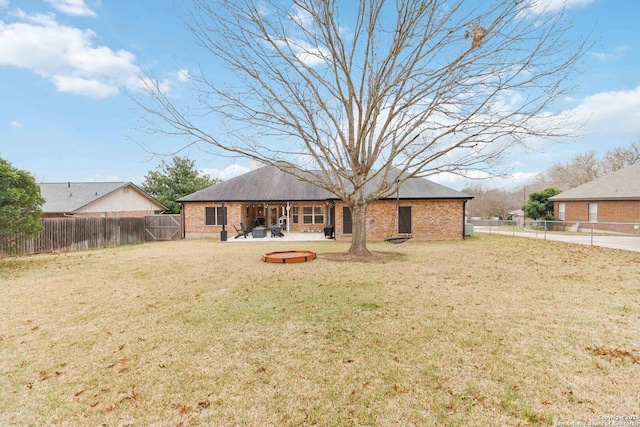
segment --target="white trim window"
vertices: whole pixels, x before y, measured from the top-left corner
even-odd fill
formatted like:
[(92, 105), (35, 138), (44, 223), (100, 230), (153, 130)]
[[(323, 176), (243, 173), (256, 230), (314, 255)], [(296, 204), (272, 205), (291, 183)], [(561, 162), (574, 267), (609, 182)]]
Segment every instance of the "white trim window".
[(303, 206), (303, 224), (324, 224), (324, 206)]
[(559, 203), (558, 206), (558, 218), (560, 221), (564, 221), (566, 217), (565, 212), (566, 214), (566, 210), (565, 203)]
[(589, 222), (593, 223), (598, 222), (598, 207), (597, 203), (589, 203), (588, 212)]

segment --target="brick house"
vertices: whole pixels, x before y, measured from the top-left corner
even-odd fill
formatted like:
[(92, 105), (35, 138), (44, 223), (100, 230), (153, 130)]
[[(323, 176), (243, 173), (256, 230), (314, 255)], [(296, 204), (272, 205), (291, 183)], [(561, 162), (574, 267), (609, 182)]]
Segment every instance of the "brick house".
[(554, 203), (554, 215), (558, 220), (570, 222), (599, 224), (598, 229), (606, 229), (603, 223), (640, 223), (640, 163), (636, 163), (623, 169), (616, 171), (564, 192), (550, 198)]
[(142, 217), (155, 214), (168, 209), (131, 182), (67, 182), (65, 183), (39, 183), (41, 194), (45, 201), (43, 208), (43, 218), (68, 217)]
[[(351, 240), (351, 212), (344, 202), (331, 193), (274, 167), (265, 166), (181, 198), (185, 237), (219, 236), (222, 229), (223, 213), (223, 202), (226, 213), (225, 229), (231, 233), (243, 222), (249, 227), (264, 226), (268, 229), (275, 226), (281, 227), (286, 232), (323, 233), (326, 226), (333, 226), (336, 240)], [(421, 178), (411, 178), (401, 185), (398, 202), (395, 195), (371, 203), (367, 211), (367, 239), (380, 240), (399, 235), (409, 235), (416, 240), (451, 240), (464, 238), (465, 202), (473, 197)]]

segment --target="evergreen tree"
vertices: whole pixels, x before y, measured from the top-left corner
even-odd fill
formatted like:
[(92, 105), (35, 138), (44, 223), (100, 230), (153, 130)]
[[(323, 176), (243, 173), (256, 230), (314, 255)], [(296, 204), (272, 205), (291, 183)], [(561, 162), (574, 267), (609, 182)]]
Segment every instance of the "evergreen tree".
[(554, 205), (553, 201), (547, 200), (550, 198), (560, 193), (561, 191), (555, 188), (551, 187), (541, 191), (530, 193), (529, 196), (529, 200), (522, 208), (527, 217), (536, 220), (541, 218), (550, 220), (553, 219)]
[(187, 195), (215, 184), (220, 181), (203, 174), (202, 172), (195, 169), (195, 162), (185, 157), (174, 156), (170, 164), (163, 160), (156, 170), (147, 173), (142, 184), (142, 189), (161, 203), (169, 208), (169, 213), (180, 213), (180, 204), (177, 200)]
[(41, 207), (44, 202), (40, 192), (40, 188), (31, 174), (25, 171), (15, 168), (7, 161), (0, 157), (0, 252), (13, 253), (18, 243), (24, 239), (35, 236), (43, 229), (40, 223), (42, 212)]

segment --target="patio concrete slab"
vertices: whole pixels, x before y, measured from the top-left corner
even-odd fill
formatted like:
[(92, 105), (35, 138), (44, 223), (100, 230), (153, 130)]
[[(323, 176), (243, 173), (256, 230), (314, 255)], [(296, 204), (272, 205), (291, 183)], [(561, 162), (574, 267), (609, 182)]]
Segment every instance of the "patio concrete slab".
[(284, 237), (271, 237), (271, 232), (267, 230), (266, 237), (262, 238), (253, 238), (250, 233), (247, 238), (240, 237), (236, 239), (235, 236), (228, 236), (227, 243), (238, 243), (261, 242), (280, 242), (303, 241), (320, 241), (324, 240), (329, 241), (333, 240), (324, 236), (324, 233), (290, 233), (284, 232)]

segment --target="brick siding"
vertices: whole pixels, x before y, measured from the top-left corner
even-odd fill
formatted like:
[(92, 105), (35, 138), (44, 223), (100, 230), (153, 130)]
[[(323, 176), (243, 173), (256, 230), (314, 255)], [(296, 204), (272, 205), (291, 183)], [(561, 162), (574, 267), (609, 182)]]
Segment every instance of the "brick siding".
[[(411, 207), (411, 237), (418, 240), (451, 240), (462, 239), (463, 233), (463, 200), (413, 200), (411, 201), (400, 201), (400, 207)], [(373, 202), (369, 207), (366, 215), (367, 239), (374, 240), (381, 240), (391, 237), (398, 236), (398, 223), (396, 201), (386, 201)], [(342, 216), (344, 203), (340, 202), (336, 204), (336, 223), (339, 224), (336, 230), (336, 239), (351, 239), (351, 234), (343, 235)]]
[[(400, 206), (410, 206), (412, 219), (412, 238), (419, 240), (452, 240), (463, 239), (463, 200), (412, 200), (410, 201), (401, 201)], [(367, 210), (367, 239), (380, 240), (398, 235), (398, 225), (396, 201), (386, 200), (372, 203)], [(327, 202), (291, 202), (290, 207), (298, 206), (299, 211), (298, 222), (289, 224), (291, 232), (310, 232), (323, 233), (325, 224), (329, 223), (329, 209), (331, 204)], [(205, 202), (188, 202), (183, 205), (185, 224), (185, 232), (188, 237), (210, 236), (217, 237), (222, 229), (222, 226), (205, 225), (205, 207), (220, 207), (221, 203)], [(266, 214), (261, 205), (241, 203), (225, 203), (227, 210), (227, 228), (230, 237), (235, 232), (234, 225), (238, 228), (241, 221), (252, 228), (257, 217)], [(303, 206), (324, 206), (324, 224), (303, 224)], [(343, 202), (335, 202), (336, 240), (350, 240), (352, 236), (343, 234), (342, 215)], [(287, 203), (273, 204), (269, 207), (277, 206), (281, 210)]]
[(626, 201), (604, 201), (576, 201), (554, 202), (554, 214), (557, 219), (559, 215), (559, 203), (565, 203), (565, 221), (573, 221), (588, 222), (589, 218), (589, 203), (597, 203), (597, 222), (617, 222), (640, 223), (640, 200)]

